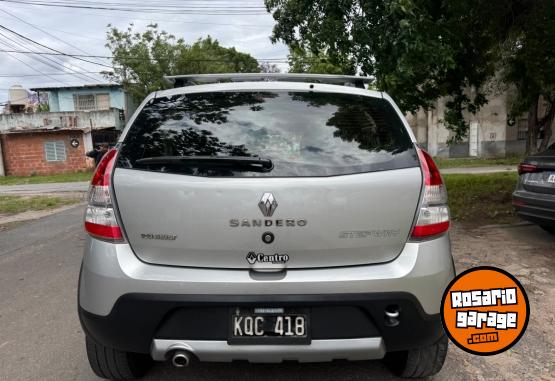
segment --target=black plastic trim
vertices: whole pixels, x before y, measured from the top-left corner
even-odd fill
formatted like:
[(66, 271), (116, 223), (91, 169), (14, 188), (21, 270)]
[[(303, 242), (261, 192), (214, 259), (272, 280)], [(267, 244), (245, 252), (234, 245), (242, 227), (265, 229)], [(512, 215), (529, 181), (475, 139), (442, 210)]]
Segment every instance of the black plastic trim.
[[(194, 340), (227, 340), (220, 332), (228, 332), (228, 313), (219, 315), (226, 318), (217, 318), (217, 311), (224, 311), (231, 307), (253, 306), (260, 307), (314, 307), (351, 306), (361, 310), (367, 318), (367, 327), (358, 327), (361, 336), (375, 337), (379, 336), (383, 337), (388, 351), (401, 351), (431, 344), (444, 334), (439, 314), (430, 315), (425, 312), (420, 304), (412, 294), (401, 292), (387, 292), (383, 293), (308, 295), (206, 295), (126, 294), (119, 298), (109, 315), (105, 316), (95, 315), (79, 307), (79, 315), (82, 326), (86, 334), (103, 345), (123, 351), (149, 354), (152, 341), (158, 335), (167, 336), (176, 335), (173, 339)], [(205, 311), (201, 314), (195, 336), (171, 325), (172, 314), (185, 309), (199, 309)], [(329, 321), (316, 322), (312, 319), (313, 327), (326, 327), (312, 333), (313, 339), (349, 338), (353, 335), (352, 331), (341, 333), (341, 331), (327, 333), (334, 325)], [(398, 306), (400, 312), (399, 325), (391, 327), (385, 325), (384, 309), (392, 305)], [(210, 308), (216, 314), (206, 313)], [(361, 324), (359, 319), (353, 324)]]

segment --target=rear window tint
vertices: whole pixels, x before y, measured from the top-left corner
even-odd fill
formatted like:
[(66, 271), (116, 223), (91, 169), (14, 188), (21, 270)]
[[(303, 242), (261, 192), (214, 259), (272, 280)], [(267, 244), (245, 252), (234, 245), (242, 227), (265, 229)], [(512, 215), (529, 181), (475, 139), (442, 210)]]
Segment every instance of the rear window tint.
[[(341, 175), (418, 166), (416, 152), (404, 125), (391, 105), (383, 99), (355, 95), (331, 93), (274, 91), (276, 92), (218, 92), (185, 94), (154, 99), (142, 109), (124, 139), (118, 161), (118, 167), (152, 171), (201, 176), (266, 176), (270, 177), (323, 176)], [(199, 165), (197, 160), (188, 161), (147, 164), (139, 159), (167, 157), (192, 157), (249, 157), (272, 160), (273, 168), (266, 172), (250, 170), (247, 166), (220, 165), (211, 160), (210, 165)]]

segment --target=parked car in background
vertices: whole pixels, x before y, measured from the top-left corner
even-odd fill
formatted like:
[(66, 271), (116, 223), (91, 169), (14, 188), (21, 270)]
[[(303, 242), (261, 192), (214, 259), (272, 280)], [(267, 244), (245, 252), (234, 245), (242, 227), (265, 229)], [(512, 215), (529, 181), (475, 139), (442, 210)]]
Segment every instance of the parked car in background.
[(516, 191), (513, 194), (513, 204), (516, 211), (521, 218), (537, 224), (545, 230), (555, 235), (555, 144), (552, 144), (546, 151), (526, 157), (518, 167), (519, 178)]

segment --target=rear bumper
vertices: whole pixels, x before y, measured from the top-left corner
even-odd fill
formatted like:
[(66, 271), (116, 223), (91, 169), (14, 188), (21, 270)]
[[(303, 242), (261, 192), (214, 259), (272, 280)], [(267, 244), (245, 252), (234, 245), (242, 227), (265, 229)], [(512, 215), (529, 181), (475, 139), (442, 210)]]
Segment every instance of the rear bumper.
[(524, 219), (540, 225), (555, 227), (555, 195), (544, 194), (531, 192), (524, 190), (518, 190), (513, 193), (513, 205), (518, 215)]
[[(362, 294), (234, 296), (228, 295), (185, 295), (129, 294), (120, 298), (109, 315), (103, 316), (92, 314), (80, 307), (79, 314), (83, 328), (88, 335), (104, 345), (131, 352), (152, 353), (154, 359), (163, 360), (167, 352), (177, 348), (188, 350), (196, 354), (201, 360), (216, 361), (247, 360), (253, 362), (270, 360), (277, 361), (288, 359), (303, 361), (328, 361), (334, 359), (345, 359), (352, 360), (382, 358), (386, 351), (399, 351), (434, 343), (443, 333), (440, 314), (429, 315), (424, 312), (415, 297), (407, 293), (370, 293)], [(311, 345), (227, 345), (231, 310), (235, 307), (296, 307), (310, 308), (311, 330)], [(391, 304), (399, 308), (399, 325), (388, 326), (384, 310)], [(328, 342), (334, 342), (346, 352), (331, 349)], [(274, 355), (278, 348), (284, 349), (281, 356)], [(320, 353), (309, 354), (311, 347)], [(366, 353), (361, 352), (362, 347), (366, 349)]]
[[(437, 340), (443, 333), (439, 312), (442, 292), (455, 275), (448, 236), (444, 235), (432, 241), (407, 243), (403, 251), (395, 260), (384, 264), (340, 268), (296, 269), (281, 273), (253, 273), (246, 270), (183, 268), (153, 265), (140, 262), (127, 244), (112, 244), (88, 238), (80, 277), (79, 296), (79, 314), (84, 331), (99, 343), (125, 351), (148, 353), (160, 357), (155, 347), (166, 348), (175, 344), (191, 347), (198, 357), (216, 361), (243, 359), (251, 361), (264, 361), (270, 357), (276, 361), (291, 359), (301, 361), (324, 361), (328, 359), (362, 359), (381, 358), (385, 351), (403, 350), (429, 344)], [(238, 306), (301, 307), (310, 308), (312, 325), (312, 343), (307, 346), (262, 346), (269, 351), (264, 355), (253, 346), (254, 351), (249, 351), (249, 346), (227, 345), (229, 309)], [(391, 304), (400, 309), (399, 325), (392, 327), (386, 325), (384, 311)], [(328, 341), (340, 340), (342, 350), (332, 351)], [(283, 356), (269, 355), (277, 351)]]

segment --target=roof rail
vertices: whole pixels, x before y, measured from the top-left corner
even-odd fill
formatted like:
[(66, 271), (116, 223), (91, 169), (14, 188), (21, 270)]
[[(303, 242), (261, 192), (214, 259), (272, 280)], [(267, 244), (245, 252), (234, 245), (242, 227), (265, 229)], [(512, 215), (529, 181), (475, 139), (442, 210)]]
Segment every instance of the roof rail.
[(187, 86), (210, 83), (227, 82), (262, 81), (282, 81), (305, 82), (314, 82), (330, 84), (336, 84), (364, 88), (364, 84), (372, 82), (372, 78), (364, 76), (335, 75), (321, 74), (286, 73), (219, 73), (215, 74), (203, 74), (181, 75), (165, 76), (164, 78), (176, 87), (180, 87)]

